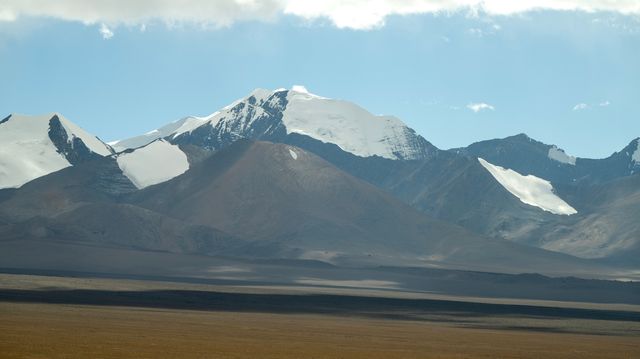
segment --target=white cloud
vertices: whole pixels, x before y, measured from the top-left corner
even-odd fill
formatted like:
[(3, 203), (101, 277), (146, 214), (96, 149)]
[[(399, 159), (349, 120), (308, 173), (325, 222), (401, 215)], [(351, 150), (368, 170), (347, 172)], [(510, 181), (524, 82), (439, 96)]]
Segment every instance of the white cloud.
[(250, 20), (259, 20), (268, 21), (283, 13), (286, 5), (283, 0), (186, 0), (178, 1), (156, 0), (42, 0), (1, 0), (0, 5), (0, 20), (15, 19), (21, 16), (48, 17), (69, 21), (76, 21), (86, 24), (133, 25), (140, 25), (154, 21), (160, 21), (170, 25), (185, 23), (218, 27), (228, 26), (237, 21)]
[(606, 100), (601, 102), (592, 104), (582, 103), (577, 104), (573, 107), (573, 111), (578, 111), (590, 109), (597, 106), (602, 107), (607, 107), (611, 104), (610, 101)]
[(99, 31), (103, 38), (103, 39), (107, 40), (112, 38), (114, 35), (113, 31), (106, 26), (105, 24), (101, 24)]
[(495, 110), (494, 106), (491, 105), (486, 103), (471, 103), (466, 106), (466, 107), (472, 111), (476, 113), (487, 110), (491, 110), (491, 111)]
[(483, 30), (479, 28), (470, 28), (469, 30), (468, 28), (468, 33), (473, 36), (479, 37), (483, 37)]
[(460, 11), (470, 13), (485, 13), (489, 15), (511, 15), (538, 10), (605, 12), (640, 15), (640, 2), (636, 0), (522, 0), (515, 1), (499, 0), (295, 0), (188, 0), (177, 1), (155, 0), (3, 0), (0, 4), (0, 21), (13, 21), (22, 16), (47, 17), (70, 21), (78, 21), (86, 24), (139, 25), (154, 21), (160, 21), (170, 25), (178, 23), (191, 23), (215, 27), (228, 26), (235, 22), (249, 20), (272, 21), (285, 14), (299, 17), (310, 21), (322, 19), (327, 19), (339, 28), (370, 29), (383, 26), (387, 16), (433, 13), (448, 13)]
[(640, 14), (640, 3), (636, 0), (620, 0), (616, 1), (604, 0), (520, 0), (516, 1), (504, 0), (353, 0), (349, 1), (337, 0), (318, 0), (312, 1), (286, 0), (285, 13), (300, 16), (307, 19), (327, 18), (340, 28), (369, 29), (384, 25), (385, 18), (390, 15), (401, 15), (435, 13), (449, 13), (459, 11), (464, 11), (474, 14), (483, 12), (489, 15), (511, 15), (538, 10), (556, 10), (594, 12), (600, 11), (615, 12), (626, 14)]
[(6, 9), (0, 8), (0, 21), (12, 21), (16, 20), (16, 14), (8, 9)]
[(576, 104), (573, 108), (573, 111), (579, 111), (588, 109), (590, 106), (588, 104), (584, 103), (578, 103), (580, 104)]

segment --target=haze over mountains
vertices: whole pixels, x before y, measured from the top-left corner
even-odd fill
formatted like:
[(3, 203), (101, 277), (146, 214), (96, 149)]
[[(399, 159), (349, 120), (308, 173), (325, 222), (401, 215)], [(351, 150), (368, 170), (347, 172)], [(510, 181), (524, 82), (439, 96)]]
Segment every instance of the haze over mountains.
[(185, 118), (140, 136), (106, 144), (57, 114), (34, 116), (11, 115), (0, 122), (0, 198), (0, 236), (4, 246), (43, 242), (90, 244), (95, 247), (248, 258), (319, 260), (341, 265), (407, 265), (509, 272), (591, 275), (610, 273), (632, 273), (638, 270), (640, 249), (640, 138), (605, 159), (584, 159), (570, 156), (556, 146), (541, 143), (523, 134), (475, 143), (465, 148), (440, 150), (395, 117), (373, 115), (353, 103), (313, 95), (301, 87), (271, 91), (259, 89), (209, 116)]

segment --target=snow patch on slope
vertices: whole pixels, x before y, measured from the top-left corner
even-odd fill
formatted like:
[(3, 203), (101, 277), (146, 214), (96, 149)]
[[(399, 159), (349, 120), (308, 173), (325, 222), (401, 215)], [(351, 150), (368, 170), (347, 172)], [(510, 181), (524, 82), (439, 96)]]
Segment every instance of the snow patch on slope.
[(185, 172), (189, 169), (189, 164), (186, 154), (177, 146), (169, 143), (163, 140), (158, 140), (143, 147), (139, 148), (131, 152), (120, 154), (117, 158), (117, 162), (124, 175), (128, 177), (135, 186), (140, 189), (169, 180)]
[(513, 170), (494, 165), (481, 158), (477, 158), (480, 163), (502, 186), (519, 199), (523, 203), (540, 208), (551, 213), (561, 215), (571, 215), (577, 213), (577, 211), (553, 192), (553, 188), (550, 182), (532, 175), (524, 176)]
[(72, 122), (68, 120), (62, 116), (58, 114), (58, 117), (67, 134), (68, 140), (71, 141), (73, 137), (81, 139), (86, 146), (89, 150), (93, 152), (102, 156), (108, 156), (112, 154), (108, 147), (100, 140), (97, 137), (90, 134)]
[(346, 151), (362, 157), (378, 156), (390, 159), (398, 159), (397, 153), (401, 153), (405, 159), (413, 159), (419, 157), (412, 145), (411, 141), (415, 135), (397, 118), (389, 116), (375, 116), (362, 108), (350, 102), (325, 98), (311, 94), (304, 87), (296, 86), (287, 94), (288, 104), (283, 114), (282, 120), (286, 128), (287, 133), (296, 133), (308, 136), (326, 143), (332, 143)]
[(53, 114), (37, 116), (12, 115), (8, 120), (0, 125), (0, 188), (17, 188), (34, 179), (62, 169), (71, 166), (65, 157), (57, 151), (56, 147), (48, 136), (49, 122)]
[(576, 162), (576, 157), (568, 155), (563, 151), (565, 150), (560, 149), (555, 146), (553, 146), (549, 149), (548, 153), (548, 157), (553, 160), (557, 161), (561, 163), (573, 165), (575, 166)]
[(636, 149), (632, 156), (632, 160), (635, 162), (640, 164), (640, 138), (636, 140)]
[(294, 160), (297, 160), (298, 156), (296, 152), (291, 149), (289, 149), (289, 153)]

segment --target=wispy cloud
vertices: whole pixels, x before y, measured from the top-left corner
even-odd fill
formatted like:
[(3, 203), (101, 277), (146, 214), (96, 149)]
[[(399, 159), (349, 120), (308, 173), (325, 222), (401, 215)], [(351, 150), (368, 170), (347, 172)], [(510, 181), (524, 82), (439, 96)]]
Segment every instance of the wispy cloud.
[(523, 0), (515, 1), (493, 0), (352, 0), (348, 1), (334, 0), (316, 0), (312, 1), (290, 0), (189, 0), (176, 1), (156, 0), (114, 0), (110, 1), (100, 0), (3, 0), (0, 4), (0, 21), (13, 21), (23, 16), (48, 17), (71, 21), (78, 21), (86, 24), (131, 25), (139, 25), (153, 21), (160, 21), (168, 24), (189, 23), (218, 27), (231, 25), (235, 22), (248, 20), (273, 21), (283, 15), (296, 16), (310, 21), (327, 19), (337, 27), (363, 30), (383, 26), (388, 16), (434, 13), (450, 13), (460, 11), (470, 13), (485, 13), (489, 15), (514, 15), (536, 10), (599, 12), (617, 13), (629, 15), (640, 15), (640, 3), (636, 0), (555, 0)]
[(99, 31), (103, 38), (103, 39), (107, 40), (112, 38), (114, 35), (113, 31), (106, 26), (105, 24), (101, 24)]
[(466, 106), (467, 108), (475, 113), (479, 113), (478, 112), (490, 110), (491, 111), (495, 110), (494, 106), (491, 105), (486, 103), (471, 103)]
[(470, 28), (469, 30), (468, 28), (468, 33), (473, 36), (479, 37), (483, 37), (484, 33), (482, 29), (478, 28)]
[(572, 110), (575, 111), (579, 111), (586, 110), (590, 109), (594, 107), (607, 107), (611, 105), (611, 102), (608, 100), (606, 100), (595, 104), (579, 103), (574, 106)]
[(576, 104), (573, 108), (573, 111), (578, 111), (585, 110), (589, 108), (589, 105), (585, 103), (578, 103), (580, 104)]

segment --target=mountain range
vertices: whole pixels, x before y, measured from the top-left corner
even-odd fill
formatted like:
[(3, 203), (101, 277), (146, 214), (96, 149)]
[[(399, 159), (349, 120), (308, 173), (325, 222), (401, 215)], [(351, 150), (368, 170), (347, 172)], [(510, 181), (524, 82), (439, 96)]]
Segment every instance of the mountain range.
[(640, 139), (634, 139), (625, 148), (604, 159), (574, 158), (555, 145), (543, 144), (523, 134), (475, 143), (467, 147), (447, 150), (439, 149), (395, 117), (374, 115), (353, 103), (317, 96), (299, 86), (289, 90), (257, 90), (206, 117), (187, 117), (145, 134), (107, 144), (58, 114), (38, 116), (10, 115), (0, 122), (0, 239), (2, 246), (31, 244), (38, 256), (39, 243), (69, 243), (104, 248), (120, 248), (171, 253), (245, 258), (317, 260), (345, 266), (380, 265), (452, 268), (514, 273), (529, 272), (590, 276), (638, 273), (640, 248)]

